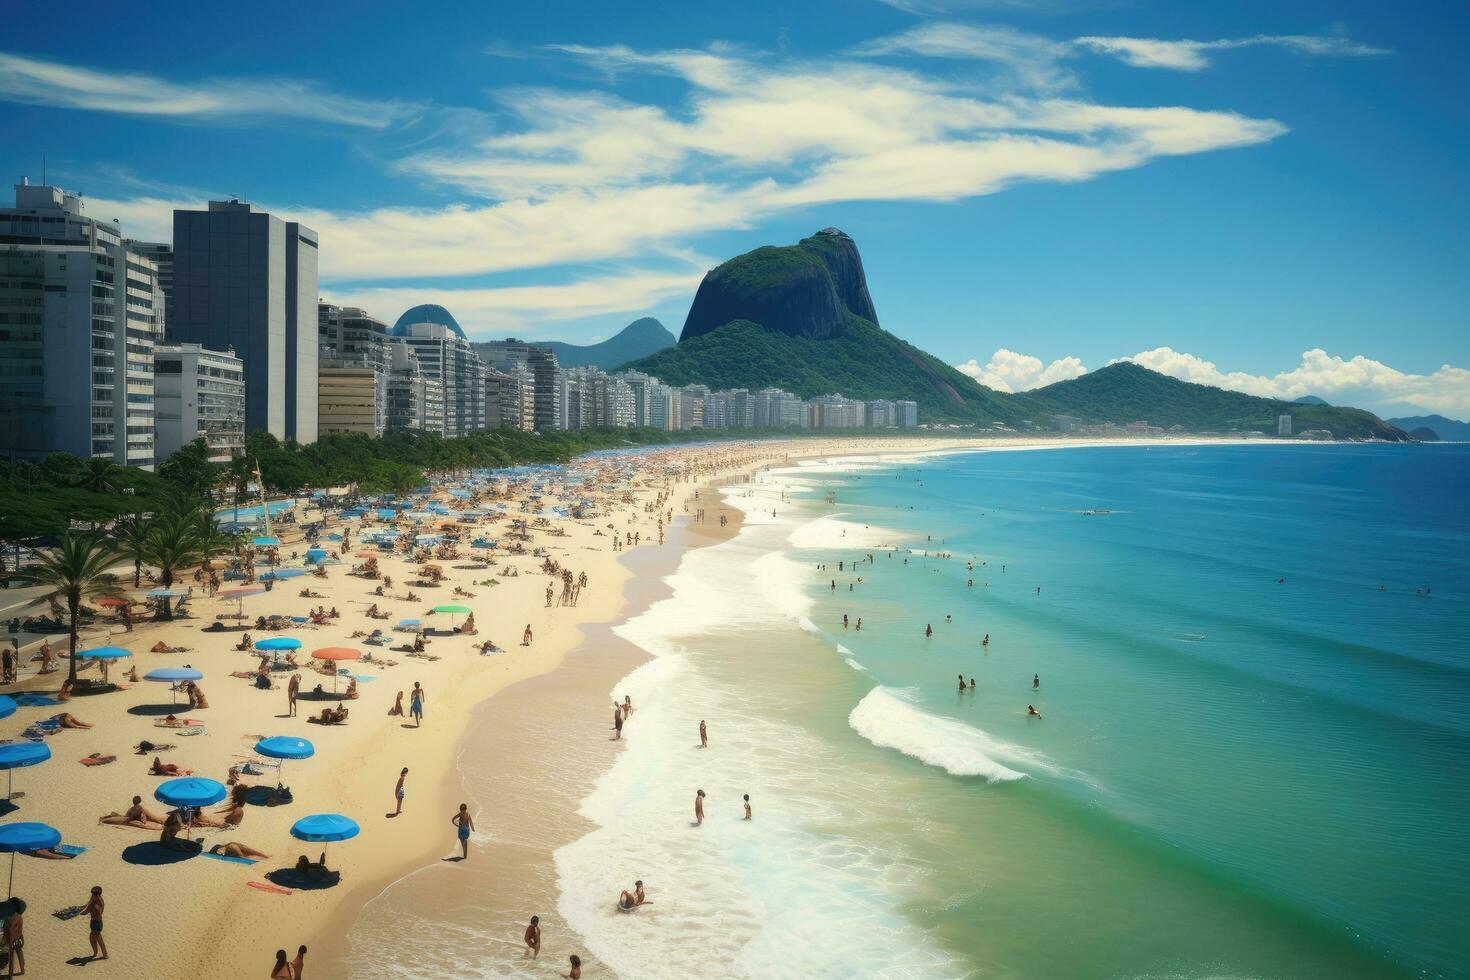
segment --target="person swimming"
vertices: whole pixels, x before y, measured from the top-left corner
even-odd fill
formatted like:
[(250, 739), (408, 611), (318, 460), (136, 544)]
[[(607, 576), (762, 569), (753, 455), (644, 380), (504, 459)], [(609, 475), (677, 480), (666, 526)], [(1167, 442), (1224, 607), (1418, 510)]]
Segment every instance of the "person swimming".
[(1035, 717), (1041, 720), (1042, 715), (1035, 707), (1034, 705), (1028, 704), (1027, 713), (1029, 717)]

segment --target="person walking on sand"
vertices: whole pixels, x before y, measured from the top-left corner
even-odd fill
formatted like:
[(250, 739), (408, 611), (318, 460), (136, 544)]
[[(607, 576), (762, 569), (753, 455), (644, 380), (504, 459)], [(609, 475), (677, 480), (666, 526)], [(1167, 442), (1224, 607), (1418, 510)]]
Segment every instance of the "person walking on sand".
[(457, 836), (462, 852), (461, 860), (467, 860), (469, 838), (474, 828), (473, 821), (468, 812), (467, 804), (461, 803), (458, 811), (451, 819), (451, 823), (457, 827)]
[(701, 826), (704, 819), (704, 807), (705, 791), (700, 788), (697, 792), (694, 805), (695, 819), (695, 826)]
[(414, 719), (416, 728), (421, 726), (423, 714), (423, 705), (426, 698), (426, 692), (416, 680), (410, 696), (410, 714)]
[(538, 956), (541, 945), (541, 932), (539, 924), (539, 916), (533, 915), (525, 931), (523, 939), (534, 961)]
[(533, 639), (533, 631), (530, 623), (528, 623), (523, 632), (522, 646), (531, 646)]
[(101, 886), (93, 886), (84, 910), (89, 919), (89, 939), (92, 952), (91, 960), (106, 960), (108, 956), (106, 945), (102, 935), (104, 926), (103, 917), (105, 907)]
[(407, 767), (403, 767), (401, 771), (396, 783), (394, 794), (395, 796), (396, 807), (394, 812), (390, 816), (395, 817), (401, 814), (405, 793), (405, 782), (409, 771)]
[(8, 966), (8, 976), (12, 977), (16, 976), (16, 968), (18, 963), (21, 975), (25, 973), (24, 940), (24, 921), (23, 914), (27, 906), (20, 897), (11, 897), (9, 902), (12, 912), (5, 925), (3, 934), (4, 946), (10, 951), (10, 960)]
[(296, 956), (291, 963), (291, 968), (294, 976), (294, 980), (302, 980), (304, 968), (304, 958), (307, 952), (307, 947), (304, 945), (300, 945)]
[(288, 699), (288, 717), (296, 717), (297, 713), (297, 699), (300, 687), (301, 679), (299, 673), (294, 673), (289, 681), (287, 689)]
[(278, 949), (276, 956), (276, 961), (270, 974), (270, 980), (293, 980), (291, 967), (288, 961), (287, 954), (284, 949)]
[(703, 748), (707, 748), (708, 743), (706, 722), (702, 719), (699, 725), (700, 747)]

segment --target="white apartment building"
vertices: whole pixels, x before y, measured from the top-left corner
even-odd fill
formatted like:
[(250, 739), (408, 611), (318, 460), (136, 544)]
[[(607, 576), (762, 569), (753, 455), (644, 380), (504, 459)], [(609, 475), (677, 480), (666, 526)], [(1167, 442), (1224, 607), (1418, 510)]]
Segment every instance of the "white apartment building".
[(211, 462), (226, 463), (244, 452), (245, 410), (244, 362), (232, 352), (212, 351), (193, 343), (159, 344), (154, 350), (156, 393), (156, 448), (159, 462), (198, 437), (205, 440)]

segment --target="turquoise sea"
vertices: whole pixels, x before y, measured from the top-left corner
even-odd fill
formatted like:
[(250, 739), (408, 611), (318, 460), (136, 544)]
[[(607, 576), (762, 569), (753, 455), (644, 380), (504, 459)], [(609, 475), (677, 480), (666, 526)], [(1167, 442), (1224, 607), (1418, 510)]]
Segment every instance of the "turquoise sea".
[[(623, 754), (580, 806), (598, 829), (558, 852), (559, 910), (599, 959), (622, 975), (1109, 977), (1369, 977), (1466, 975), (1470, 952), (1470, 567), (1470, 446), (1159, 446), (973, 452), (924, 458), (840, 460), (786, 468), (724, 493), (746, 516), (735, 539), (686, 554), (666, 599), (616, 630), (655, 656), (608, 693), (639, 705)], [(604, 908), (609, 886), (631, 876), (646, 878), (657, 909), (631, 921)], [(707, 823), (691, 829), (688, 814), (695, 788), (707, 790)], [(749, 793), (756, 819), (740, 821), (741, 796)], [(696, 747), (700, 720), (712, 731), (709, 750)]]

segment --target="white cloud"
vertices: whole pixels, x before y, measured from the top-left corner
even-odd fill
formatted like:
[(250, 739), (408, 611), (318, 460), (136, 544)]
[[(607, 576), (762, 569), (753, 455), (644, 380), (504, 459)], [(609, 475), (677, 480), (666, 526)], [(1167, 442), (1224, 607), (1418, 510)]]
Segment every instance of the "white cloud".
[(1210, 66), (1208, 52), (1261, 46), (1276, 47), (1314, 56), (1355, 57), (1371, 57), (1391, 54), (1388, 50), (1374, 47), (1339, 36), (1295, 35), (1257, 35), (1245, 38), (1207, 41), (1120, 37), (1079, 37), (1072, 43), (1100, 54), (1112, 56), (1134, 67), (1161, 68), (1184, 71), (1196, 71)]
[[(314, 227), (321, 234), (324, 283), (459, 276), (610, 260), (680, 244), (701, 233), (747, 227), (775, 213), (822, 203), (861, 200), (944, 201), (997, 192), (1022, 181), (1084, 181), (1165, 155), (1196, 153), (1269, 141), (1286, 130), (1276, 121), (1181, 107), (1115, 107), (1077, 99), (993, 97), (930, 75), (857, 61), (775, 63), (728, 49), (641, 53), (618, 46), (604, 48), (564, 47), (563, 52), (611, 71), (642, 70), (673, 74), (689, 86), (688, 100), (676, 108), (629, 101), (609, 92), (519, 89), (498, 93), (514, 124), (455, 152), (421, 151), (401, 162), (401, 169), (468, 192), (476, 200), (432, 209), (388, 208), (359, 212), (296, 208), (283, 201), (262, 201), (262, 207)], [(121, 219), (128, 235), (168, 238), (172, 207), (199, 207), (201, 202), (151, 198), (93, 201), (91, 213)]]
[(1330, 401), (1371, 406), (1417, 405), (1432, 411), (1463, 417), (1470, 412), (1470, 370), (1445, 364), (1427, 375), (1404, 372), (1362, 355), (1344, 358), (1317, 348), (1303, 352), (1299, 365), (1270, 376), (1220, 370), (1213, 362), (1163, 346), (1125, 359), (1182, 380), (1226, 388), (1261, 396), (1290, 400), (1306, 395), (1316, 395)]
[(899, 34), (876, 39), (858, 45), (853, 52), (859, 56), (910, 55), (934, 58), (961, 58), (989, 62), (1005, 70), (1008, 79), (1027, 88), (1041, 90), (1066, 88), (1076, 84), (1075, 76), (1057, 64), (1073, 54), (1070, 44), (1007, 27), (945, 22), (926, 22)]
[(286, 79), (219, 79), (184, 85), (141, 73), (110, 72), (0, 52), (0, 100), (67, 108), (182, 119), (222, 121), (264, 116), (285, 116), (361, 127), (382, 128), (416, 110), (402, 103), (362, 100), (326, 92), (311, 83)]
[[(1334, 403), (1395, 412), (1411, 406), (1460, 418), (1470, 415), (1470, 370), (1445, 364), (1430, 374), (1409, 374), (1362, 355), (1346, 358), (1330, 354), (1320, 348), (1305, 351), (1298, 366), (1269, 376), (1221, 370), (1214, 362), (1164, 346), (1107, 362), (1130, 361), (1177, 379), (1271, 398), (1290, 400), (1312, 394)], [(975, 358), (954, 367), (990, 388), (1011, 392), (1028, 390), (1082, 375), (1088, 370), (1077, 357), (1063, 357), (1044, 366), (1039, 358), (1001, 348), (983, 366)]]
[(1088, 370), (1079, 358), (1069, 356), (1055, 360), (1048, 364), (1036, 357), (1001, 348), (996, 351), (985, 365), (980, 365), (975, 358), (955, 366), (957, 370), (968, 375), (986, 387), (1005, 392), (1024, 391), (1080, 376)]

